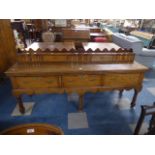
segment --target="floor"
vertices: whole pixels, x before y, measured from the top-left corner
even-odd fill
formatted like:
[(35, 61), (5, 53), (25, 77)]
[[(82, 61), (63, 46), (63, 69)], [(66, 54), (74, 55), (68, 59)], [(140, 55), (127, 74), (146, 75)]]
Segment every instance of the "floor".
[[(32, 98), (26, 95), (23, 95), (23, 99), (27, 110), (25, 115), (21, 115), (18, 111), (15, 98), (11, 94), (11, 84), (8, 78), (0, 82), (0, 131), (12, 126), (19, 124), (38, 122), (52, 124), (56, 125), (62, 128), (62, 129), (66, 135), (129, 135), (133, 134), (134, 129), (140, 114), (140, 105), (145, 104), (152, 105), (155, 100), (155, 70), (151, 69), (145, 74), (145, 78), (143, 84), (143, 88), (138, 97), (136, 106), (134, 109), (130, 109), (130, 104), (133, 94), (133, 90), (129, 91), (124, 91), (123, 95), (120, 100), (118, 96), (118, 91), (107, 92), (97, 93), (96, 94), (90, 93), (86, 93), (84, 97), (84, 108), (83, 112), (77, 112), (78, 100), (78, 94), (74, 93), (68, 96), (67, 94), (48, 94), (36, 95), (32, 96)], [(149, 121), (149, 116), (144, 122), (140, 134), (144, 134), (147, 129)]]

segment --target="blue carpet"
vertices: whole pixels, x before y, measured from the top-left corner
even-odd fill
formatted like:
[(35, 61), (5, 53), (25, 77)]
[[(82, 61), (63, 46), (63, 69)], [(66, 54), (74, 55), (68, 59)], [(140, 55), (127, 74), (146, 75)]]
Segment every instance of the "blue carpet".
[[(86, 93), (84, 97), (84, 110), (87, 115), (89, 128), (83, 129), (68, 129), (68, 122), (67, 117), (68, 113), (73, 112), (77, 112), (77, 102), (68, 102), (67, 98), (67, 94), (50, 94), (34, 95), (32, 98), (26, 95), (23, 95), (23, 101), (33, 101), (36, 103), (30, 116), (16, 116), (12, 117), (11, 114), (16, 105), (16, 100), (11, 94), (11, 84), (9, 79), (5, 79), (0, 85), (1, 89), (0, 90), (0, 131), (15, 125), (29, 123), (46, 123), (56, 125), (62, 128), (64, 132), (64, 134), (69, 135), (118, 135), (122, 134), (124, 135), (133, 134), (129, 126), (130, 123), (136, 123), (138, 119), (140, 112), (140, 104), (152, 104), (155, 98), (152, 94), (147, 91), (147, 87), (155, 87), (155, 80), (151, 80), (153, 75), (150, 70), (150, 73), (146, 73), (146, 77), (151, 79), (143, 83), (143, 89), (139, 95), (137, 101), (137, 105), (135, 109), (123, 110), (119, 110), (119, 108), (113, 104), (113, 98), (118, 96), (118, 91), (106, 92), (94, 93), (96, 94), (90, 93)], [(122, 94), (130, 100), (131, 100), (134, 91), (130, 91), (126, 91)]]

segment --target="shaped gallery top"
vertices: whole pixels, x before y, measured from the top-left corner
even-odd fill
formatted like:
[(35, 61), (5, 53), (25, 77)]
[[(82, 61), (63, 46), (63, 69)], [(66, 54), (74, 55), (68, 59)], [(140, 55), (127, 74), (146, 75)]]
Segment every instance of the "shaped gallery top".
[(52, 50), (56, 49), (60, 50), (65, 49), (69, 51), (69, 50), (74, 49), (75, 49), (75, 47), (74, 42), (35, 42), (33, 43), (25, 49), (27, 50), (31, 49), (35, 51), (38, 49), (44, 50), (48, 48), (49, 49), (52, 51)]
[(117, 45), (114, 43), (103, 43), (89, 42), (84, 42), (82, 43), (84, 50), (92, 49), (93, 51), (97, 49), (97, 48), (101, 50), (107, 49), (109, 52), (111, 49), (115, 49), (116, 51), (121, 48), (121, 47)]

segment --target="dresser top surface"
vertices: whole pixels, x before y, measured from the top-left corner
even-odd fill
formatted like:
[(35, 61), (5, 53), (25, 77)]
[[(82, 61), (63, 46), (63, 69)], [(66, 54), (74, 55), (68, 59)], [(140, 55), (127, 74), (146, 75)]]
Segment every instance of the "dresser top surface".
[(115, 72), (122, 73), (120, 72), (127, 73), (132, 72), (134, 73), (138, 71), (139, 72), (144, 72), (148, 70), (148, 68), (136, 62), (135, 62), (131, 64), (83, 64), (73, 63), (50, 63), (39, 65), (20, 65), (16, 64), (9, 69), (6, 73), (7, 75), (12, 76), (21, 76), (42, 75), (57, 74), (61, 75), (62, 74), (82, 74), (86, 73), (91, 74), (97, 74), (107, 72)]

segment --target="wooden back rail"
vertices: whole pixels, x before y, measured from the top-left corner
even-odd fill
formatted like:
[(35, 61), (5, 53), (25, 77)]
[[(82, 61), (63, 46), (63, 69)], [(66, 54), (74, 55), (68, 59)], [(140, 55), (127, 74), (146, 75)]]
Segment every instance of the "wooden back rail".
[(131, 49), (121, 49), (121, 48), (117, 50), (113, 49), (112, 49), (109, 51), (106, 49), (103, 50), (97, 49), (94, 51), (93, 51), (90, 49), (89, 48), (86, 52), (84, 49), (80, 49), (76, 50), (77, 49), (72, 49), (68, 51), (65, 49), (60, 50), (60, 51), (57, 49), (50, 51), (50, 49), (43, 50), (39, 49), (35, 51), (31, 49), (18, 52), (17, 61), (20, 64), (36, 64), (38, 65), (44, 63), (99, 63), (103, 64), (108, 63), (114, 63), (112, 64), (119, 63), (133, 63), (135, 55), (132, 51)]

